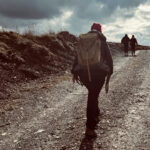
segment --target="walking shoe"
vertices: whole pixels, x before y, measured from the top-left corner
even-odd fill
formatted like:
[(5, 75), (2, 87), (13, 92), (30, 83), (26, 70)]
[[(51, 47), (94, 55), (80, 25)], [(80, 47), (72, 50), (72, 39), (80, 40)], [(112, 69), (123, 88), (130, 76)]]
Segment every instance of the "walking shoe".
[(97, 135), (94, 130), (93, 128), (93, 130), (89, 128), (86, 128), (85, 136), (89, 138), (96, 138), (97, 136)]

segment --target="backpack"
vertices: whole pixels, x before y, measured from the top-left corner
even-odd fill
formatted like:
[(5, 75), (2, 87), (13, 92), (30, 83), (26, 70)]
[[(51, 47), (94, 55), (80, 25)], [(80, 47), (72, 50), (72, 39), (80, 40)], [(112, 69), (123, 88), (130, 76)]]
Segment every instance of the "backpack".
[(99, 34), (96, 32), (90, 32), (92, 33), (88, 32), (90, 33), (83, 34), (82, 33), (79, 37), (77, 49), (78, 66), (80, 67), (80, 70), (87, 70), (88, 74), (89, 81), (91, 82), (91, 72), (92, 68), (93, 68), (99, 64), (100, 64), (101, 56), (101, 41), (99, 37)]

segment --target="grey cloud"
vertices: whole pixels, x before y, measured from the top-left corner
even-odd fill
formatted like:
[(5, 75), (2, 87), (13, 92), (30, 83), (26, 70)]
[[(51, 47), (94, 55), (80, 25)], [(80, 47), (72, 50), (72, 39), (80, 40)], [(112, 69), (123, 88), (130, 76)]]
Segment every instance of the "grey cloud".
[(149, 39), (150, 33), (146, 34), (145, 32), (142, 33), (136, 32), (132, 34), (135, 35), (135, 36), (137, 40), (138, 44), (143, 45), (150, 45), (149, 43)]
[[(118, 7), (121, 9), (124, 9), (125, 13), (129, 10), (130, 11), (135, 8), (141, 4), (145, 3), (147, 0), (129, 0), (97, 0), (92, 0), (94, 1), (88, 0), (82, 0), (82, 2), (77, 1), (75, 5), (78, 12), (77, 15), (82, 18), (97, 19), (105, 20), (105, 18), (112, 16), (114, 12), (115, 12)], [(131, 14), (127, 14), (123, 16), (125, 17), (130, 17), (134, 14), (129, 13)], [(103, 7), (101, 8), (99, 7), (103, 5)]]
[(55, 16), (60, 14), (59, 6), (62, 4), (62, 1), (58, 0), (24, 0), (0, 0), (0, 13), (4, 16), (6, 16), (12, 18), (29, 19), (41, 19)]
[(145, 34), (150, 34), (150, 25), (148, 25), (144, 27), (144, 30)]
[(37, 20), (32, 19), (31, 21), (31, 19), (27, 21), (27, 20), (20, 19), (22, 20), (15, 18), (10, 18), (0, 15), (0, 21), (1, 19), (0, 24), (0, 26), (7, 28), (13, 28), (25, 26), (29, 26), (35, 24), (37, 24), (41, 21)]
[(150, 19), (150, 12), (148, 11), (142, 11), (138, 14), (143, 18), (148, 19)]
[[(47, 18), (59, 15), (61, 13), (60, 10), (61, 9), (65, 7), (70, 8), (75, 10), (78, 17), (92, 19), (97, 19), (99, 18), (103, 20), (104, 16), (106, 17), (110, 15), (114, 12), (117, 7), (125, 8), (134, 7), (138, 6), (141, 3), (145, 2), (146, 0), (136, 0), (121, 0), (123, 1), (117, 0), (92, 0), (94, 1), (88, 0), (61, 0), (0, 0), (0, 13), (5, 16), (12, 18), (31, 19), (40, 19)], [(105, 7), (101, 8), (100, 8), (103, 4), (104, 6)]]
[[(122, 18), (126, 19), (133, 17), (136, 9), (140, 4), (143, 4), (150, 0), (0, 0), (0, 25), (13, 28), (13, 27), (18, 26), (22, 27), (23, 26), (27, 26), (33, 24), (38, 24), (44, 20), (47, 20), (52, 19), (55, 17), (59, 17), (61, 14), (61, 10), (70, 10), (74, 11), (71, 17), (67, 22), (71, 26), (66, 29), (75, 34), (82, 33), (87, 31), (90, 30), (90, 27), (93, 22), (100, 22), (102, 25), (115, 22), (116, 18)], [(150, 15), (147, 15), (146, 16), (144, 11), (143, 15), (141, 14), (144, 18), (144, 14), (148, 19)], [(121, 28), (121, 26), (117, 25), (119, 26), (115, 28)], [(117, 35), (118, 38), (122, 35)]]
[(105, 4), (107, 4), (108, 8), (114, 9), (115, 8), (118, 6), (122, 8), (128, 8), (133, 7), (131, 8), (139, 6), (139, 5), (144, 3), (149, 0), (141, 0), (143, 1), (139, 0), (97, 0), (97, 2), (101, 1)]

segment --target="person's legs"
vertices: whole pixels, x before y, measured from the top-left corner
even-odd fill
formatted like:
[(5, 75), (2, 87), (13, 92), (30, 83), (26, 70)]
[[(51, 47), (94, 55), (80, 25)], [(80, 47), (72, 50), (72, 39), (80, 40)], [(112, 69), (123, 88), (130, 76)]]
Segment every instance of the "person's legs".
[(98, 106), (98, 100), (99, 94), (104, 83), (100, 84), (102, 85), (98, 85), (98, 88), (95, 89), (95, 105), (96, 103), (95, 108), (96, 112), (95, 113), (95, 117), (99, 116), (100, 112), (100, 110)]
[(135, 47), (136, 46), (132, 45), (132, 56), (135, 56)]
[(124, 56), (126, 56), (126, 46), (124, 44)]
[(91, 88), (89, 88), (88, 94), (87, 109), (87, 121), (86, 126), (91, 129), (94, 129), (95, 125), (95, 119), (94, 121), (95, 118), (96, 110), (92, 108), (96, 107), (96, 102), (94, 92), (95, 91)]
[(124, 47), (125, 56), (128, 56), (128, 45), (125, 44)]
[(135, 56), (135, 45), (133, 48), (133, 56)]
[(132, 53), (132, 57), (134, 54), (133, 49), (131, 49)]
[(105, 80), (105, 78), (101, 81), (96, 83), (95, 81), (95, 83), (91, 83), (88, 88), (88, 93), (89, 91), (88, 95), (87, 110), (87, 121), (86, 126), (91, 129), (93, 130), (95, 127), (97, 123), (98, 109), (99, 111), (98, 104), (98, 97)]
[(101, 89), (105, 81), (105, 78), (107, 73), (102, 71), (102, 73), (100, 70), (100, 73), (96, 74), (95, 73), (93, 70), (92, 78), (92, 82), (89, 82), (88, 78), (86, 77), (82, 78), (82, 77), (81, 75), (80, 79), (85, 87), (88, 89), (88, 94), (87, 109), (86, 114), (87, 118), (86, 125), (86, 130), (85, 135), (93, 138), (94, 136), (95, 138), (96, 134), (94, 131), (95, 128), (97, 123), (98, 123), (96, 119), (99, 113), (98, 102), (98, 97)]
[(127, 55), (128, 57), (128, 53), (129, 49), (127, 44), (126, 49)]
[(134, 51), (134, 57), (135, 55), (135, 49)]

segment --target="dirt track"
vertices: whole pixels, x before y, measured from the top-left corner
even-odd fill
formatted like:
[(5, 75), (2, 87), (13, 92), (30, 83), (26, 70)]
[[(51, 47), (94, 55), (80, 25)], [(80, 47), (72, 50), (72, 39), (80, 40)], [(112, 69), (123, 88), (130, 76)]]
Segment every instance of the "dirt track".
[(123, 150), (150, 150), (150, 92), (150, 51), (142, 51), (137, 53), (137, 57), (126, 57), (119, 56), (114, 59), (114, 73), (111, 79), (110, 86), (110, 90), (108, 95), (105, 94), (104, 89), (102, 91), (99, 98), (99, 104), (101, 111), (103, 114), (96, 130), (97, 138), (92, 140), (84, 138), (86, 115), (87, 89), (76, 84), (72, 85), (70, 74), (53, 78), (51, 77), (45, 79), (32, 81), (24, 84), (16, 85), (10, 99), (10, 105), (6, 106), (8, 110), (6, 111), (1, 110), (0, 127), (0, 150), (79, 150)]

